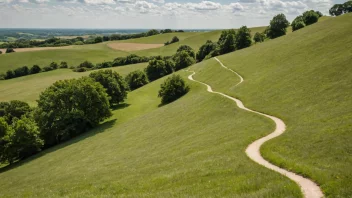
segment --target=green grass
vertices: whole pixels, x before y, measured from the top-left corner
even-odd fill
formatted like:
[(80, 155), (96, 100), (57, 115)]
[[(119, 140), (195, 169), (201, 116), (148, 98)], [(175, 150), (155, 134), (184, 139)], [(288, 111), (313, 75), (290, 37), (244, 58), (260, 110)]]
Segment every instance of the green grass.
[[(80, 73), (78, 72), (74, 72), (69, 69), (58, 69), (58, 70), (31, 75), (23, 77), (0, 81), (0, 101), (21, 100), (29, 103), (32, 105), (36, 105), (35, 100), (38, 99), (39, 94), (55, 82), (59, 80), (69, 79), (74, 78), (78, 78), (82, 76), (87, 76), (91, 72), (84, 72)], [(142, 63), (138, 64), (111, 68), (113, 70), (124, 76), (133, 71), (138, 70), (143, 70), (147, 65), (147, 63)]]
[[(120, 106), (109, 121), (92, 131), (68, 142), (47, 150), (12, 167), (6, 167), (0, 175), (0, 197), (111, 197), (115, 196), (128, 197), (302, 197), (301, 192), (297, 185), (285, 177), (258, 165), (245, 156), (245, 148), (253, 141), (273, 131), (274, 123), (262, 116), (239, 110), (233, 102), (223, 97), (206, 92), (206, 88), (198, 83), (187, 81), (191, 88), (189, 93), (175, 102), (159, 108), (160, 101), (157, 94), (163, 78), (130, 93), (125, 105)], [(214, 89), (239, 98), (250, 108), (277, 116), (283, 119), (287, 125), (287, 131), (281, 136), (265, 144), (262, 150), (263, 155), (274, 163), (316, 180), (328, 197), (347, 197), (351, 195), (352, 172), (351, 125), (352, 112), (350, 111), (352, 90), (352, 58), (351, 13), (313, 25), (283, 37), (253, 46), (249, 48), (219, 57), (224, 64), (240, 73), (246, 81), (238, 87), (233, 86), (240, 81), (235, 75), (224, 69), (213, 59), (203, 62), (192, 67), (197, 73), (194, 78), (210, 84)], [(185, 78), (189, 73), (180, 70), (179, 74)], [(197, 45), (198, 40), (194, 37), (191, 45)], [(209, 32), (209, 39), (217, 34)], [(7, 100), (14, 97), (14, 93), (8, 95)]]
[[(6, 171), (0, 174), (0, 197), (21, 197), (25, 196), (40, 197), (111, 197), (115, 196), (134, 197), (286, 197), (301, 197), (300, 190), (295, 184), (286, 178), (254, 163), (247, 158), (244, 152), (245, 147), (252, 141), (270, 132), (274, 126), (265, 118), (238, 110), (232, 102), (220, 96), (208, 93), (203, 85), (188, 81), (192, 90), (185, 96), (173, 103), (159, 108), (160, 100), (156, 95), (164, 78), (147, 85), (130, 93), (126, 102), (126, 106), (114, 111), (114, 119), (92, 131), (71, 141), (48, 150), (23, 162), (15, 168)], [(185, 78), (190, 73), (181, 71), (180, 74)]]
[(246, 81), (238, 87), (234, 87), (234, 76), (222, 68), (213, 60), (206, 64), (198, 65), (193, 68), (200, 73), (195, 79), (207, 81), (217, 90), (239, 98), (250, 108), (280, 117), (287, 125), (287, 131), (280, 137), (265, 144), (262, 150), (263, 155), (274, 163), (313, 179), (319, 184), (327, 197), (349, 197), (352, 193), (351, 185), (352, 181), (352, 149), (351, 145), (352, 139), (351, 133), (352, 127), (351, 123), (352, 115), (351, 107), (352, 85), (352, 34), (351, 13), (304, 28), (287, 36), (263, 43), (247, 49), (219, 57), (224, 64), (240, 73)]

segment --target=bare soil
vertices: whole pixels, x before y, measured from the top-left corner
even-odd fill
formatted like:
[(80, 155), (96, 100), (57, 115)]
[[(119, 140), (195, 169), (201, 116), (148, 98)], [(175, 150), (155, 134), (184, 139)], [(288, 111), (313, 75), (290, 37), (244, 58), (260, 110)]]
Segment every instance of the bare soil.
[(164, 46), (163, 44), (150, 44), (132, 43), (109, 43), (107, 46), (115, 50), (128, 51), (135, 51), (148, 49), (157, 48)]

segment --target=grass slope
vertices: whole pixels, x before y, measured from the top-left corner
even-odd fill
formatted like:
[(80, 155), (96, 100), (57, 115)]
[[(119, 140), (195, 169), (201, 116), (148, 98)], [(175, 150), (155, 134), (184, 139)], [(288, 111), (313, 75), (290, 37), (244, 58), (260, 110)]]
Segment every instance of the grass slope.
[[(208, 93), (203, 85), (197, 83), (189, 82), (192, 90), (185, 96), (171, 104), (158, 108), (160, 100), (156, 95), (163, 78), (130, 93), (125, 107), (114, 111), (117, 120), (108, 122), (95, 130), (83, 136), (48, 150), (39, 155), (25, 161), (20, 165), (10, 170), (0, 173), (0, 197), (21, 197), (25, 196), (40, 197), (110, 197), (114, 196), (133, 197), (282, 197), (301, 197), (300, 190), (295, 184), (286, 178), (254, 163), (247, 158), (244, 152), (245, 147), (254, 140), (270, 132), (274, 126), (265, 118), (238, 110), (232, 102), (220, 96)], [(189, 72), (180, 72), (185, 79)]]
[(240, 87), (232, 87), (235, 83), (232, 75), (222, 68), (213, 60), (194, 67), (199, 74), (198, 79), (210, 83), (215, 89), (239, 98), (250, 108), (280, 117), (287, 125), (287, 131), (281, 136), (264, 145), (262, 152), (265, 157), (276, 164), (309, 177), (318, 182), (327, 197), (349, 197), (352, 193), (351, 185), (352, 181), (352, 145), (351, 126), (352, 113), (351, 109), (352, 103), (351, 97), (352, 93), (352, 37), (350, 33), (352, 29), (352, 14), (347, 14), (305, 28), (289, 35), (240, 51), (219, 57), (223, 63), (241, 74), (246, 79)]
[[(74, 78), (78, 78), (82, 76), (87, 76), (91, 72), (84, 72), (82, 73), (74, 72), (69, 69), (58, 69), (58, 70), (26, 76), (23, 77), (0, 81), (0, 101), (21, 100), (29, 103), (32, 105), (36, 105), (35, 100), (38, 99), (39, 94), (55, 82), (59, 80), (69, 79)], [(147, 63), (141, 63), (137, 64), (125, 66), (110, 68), (123, 76), (124, 76), (133, 71), (138, 70), (143, 70), (147, 65)]]

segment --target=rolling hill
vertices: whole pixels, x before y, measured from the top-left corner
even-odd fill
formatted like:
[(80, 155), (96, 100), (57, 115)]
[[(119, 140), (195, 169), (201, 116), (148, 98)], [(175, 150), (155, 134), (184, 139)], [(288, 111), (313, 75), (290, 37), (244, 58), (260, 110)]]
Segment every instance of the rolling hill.
[[(206, 86), (187, 80), (191, 88), (189, 93), (171, 104), (159, 107), (160, 100), (156, 95), (164, 77), (130, 93), (125, 104), (114, 110), (114, 117), (94, 130), (70, 141), (47, 150), (14, 166), (3, 168), (0, 174), (0, 197), (110, 197), (114, 196), (133, 197), (302, 197), (299, 187), (293, 182), (281, 175), (252, 162), (245, 154), (245, 149), (249, 144), (273, 131), (275, 125), (267, 118), (238, 109), (232, 102), (223, 97), (206, 92)], [(350, 111), (352, 90), (352, 56), (351, 13), (312, 25), (283, 37), (253, 46), (249, 48), (218, 57), (225, 65), (241, 74), (245, 80), (240, 86), (235, 86), (240, 79), (221, 67), (213, 58), (188, 68), (196, 72), (195, 79), (211, 85), (213, 89), (241, 99), (249, 108), (277, 116), (286, 122), (287, 130), (283, 135), (265, 144), (261, 151), (264, 156), (275, 164), (310, 178), (318, 183), (327, 197), (347, 197), (351, 195), (352, 169), (351, 124), (352, 112)], [(190, 72), (178, 71), (186, 79)], [(12, 99), (10, 94), (6, 100)]]

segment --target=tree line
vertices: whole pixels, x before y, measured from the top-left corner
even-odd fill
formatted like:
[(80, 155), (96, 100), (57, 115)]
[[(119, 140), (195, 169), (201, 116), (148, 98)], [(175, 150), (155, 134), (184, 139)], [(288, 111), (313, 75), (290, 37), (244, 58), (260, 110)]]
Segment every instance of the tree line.
[(352, 11), (352, 1), (350, 1), (352, 0), (348, 1), (342, 4), (336, 4), (329, 10), (329, 14), (332, 16), (339, 16), (346, 13), (351, 13)]
[(57, 47), (73, 45), (78, 45), (91, 44), (100, 43), (105, 41), (124, 40), (139, 38), (151, 36), (161, 34), (163, 34), (175, 32), (185, 32), (182, 30), (172, 30), (170, 29), (160, 30), (153, 29), (146, 32), (133, 34), (116, 34), (93, 37), (86, 39), (82, 37), (78, 37), (70, 39), (55, 38), (55, 37), (44, 40), (45, 41), (35, 40), (19, 39), (13, 42), (6, 42), (2, 44), (0, 44), (0, 48), (20, 48), (43, 47)]

